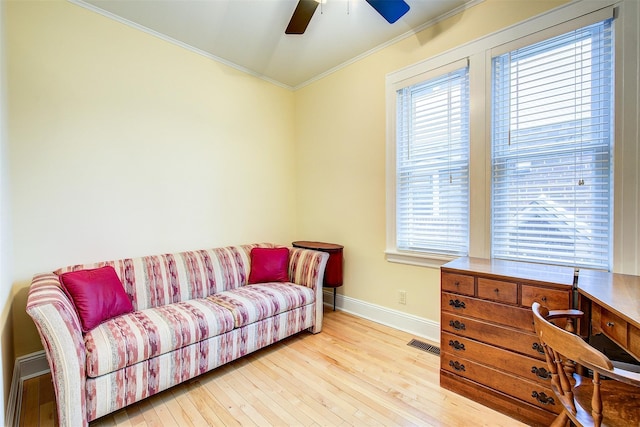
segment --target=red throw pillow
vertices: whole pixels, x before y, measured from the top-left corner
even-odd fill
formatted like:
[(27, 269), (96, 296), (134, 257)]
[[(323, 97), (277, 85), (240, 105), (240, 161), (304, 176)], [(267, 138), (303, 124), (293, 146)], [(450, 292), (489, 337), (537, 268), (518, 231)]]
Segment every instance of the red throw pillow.
[(60, 279), (62, 286), (73, 302), (80, 319), (83, 332), (88, 332), (103, 322), (119, 315), (133, 311), (133, 306), (124, 288), (113, 267), (108, 266), (95, 269), (75, 271), (61, 274)]
[(250, 253), (251, 259), (251, 269), (248, 282), (250, 284), (254, 283), (275, 282), (284, 282), (289, 281), (288, 273), (289, 255), (289, 249), (285, 247), (283, 248), (253, 248)]

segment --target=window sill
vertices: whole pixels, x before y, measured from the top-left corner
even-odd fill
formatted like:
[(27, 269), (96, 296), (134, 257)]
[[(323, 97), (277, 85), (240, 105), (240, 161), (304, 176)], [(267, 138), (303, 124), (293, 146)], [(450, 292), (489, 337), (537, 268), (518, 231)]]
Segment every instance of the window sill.
[(439, 269), (443, 265), (459, 257), (457, 256), (453, 256), (406, 251), (401, 252), (393, 250), (385, 250), (385, 257), (388, 262), (396, 263), (426, 267)]

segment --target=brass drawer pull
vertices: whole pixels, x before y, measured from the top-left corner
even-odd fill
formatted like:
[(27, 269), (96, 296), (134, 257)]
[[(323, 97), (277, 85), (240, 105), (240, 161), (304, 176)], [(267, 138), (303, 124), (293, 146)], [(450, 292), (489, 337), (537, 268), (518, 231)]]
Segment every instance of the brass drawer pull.
[(450, 346), (456, 350), (459, 351), (465, 351), (465, 345), (456, 340), (450, 340), (449, 342), (449, 346)]
[(455, 321), (451, 320), (448, 325), (457, 330), (466, 330), (466, 328), (465, 324), (457, 320)]
[(459, 301), (457, 298), (454, 302), (454, 300), (450, 300), (449, 303), (449, 305), (453, 307), (455, 309), (465, 309), (466, 307), (465, 303), (463, 301)]
[(544, 405), (555, 405), (555, 401), (552, 396), (548, 396), (543, 392), (539, 393), (535, 391), (533, 391), (531, 396), (537, 400), (540, 403)]
[(609, 321), (609, 322), (606, 323), (606, 326), (610, 327), (614, 327), (615, 326), (614, 322)]
[(532, 348), (534, 350), (541, 354), (545, 354), (543, 346), (539, 343), (535, 342), (537, 343), (533, 343)]
[(449, 364), (450, 367), (457, 371), (464, 371), (466, 370), (464, 364), (462, 364), (457, 361), (450, 361)]
[(545, 368), (541, 367), (540, 368), (533, 366), (531, 370), (531, 372), (541, 379), (550, 379), (551, 377), (551, 372), (547, 371)]

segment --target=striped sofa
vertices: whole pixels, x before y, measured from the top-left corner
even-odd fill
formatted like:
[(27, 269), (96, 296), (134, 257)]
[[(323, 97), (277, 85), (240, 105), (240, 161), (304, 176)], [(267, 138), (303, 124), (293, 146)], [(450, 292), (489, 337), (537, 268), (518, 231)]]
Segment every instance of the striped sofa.
[[(28, 295), (27, 312), (32, 317), (41, 337), (52, 372), (60, 426), (86, 426), (89, 422), (303, 330), (318, 334), (322, 327), (322, 282), (328, 254), (299, 248), (289, 248), (289, 282), (247, 284), (251, 266), (250, 250), (255, 247), (275, 247), (270, 244), (254, 244), (70, 266), (34, 276)], [(80, 321), (71, 301), (61, 287), (59, 275), (66, 272), (102, 267), (108, 264), (114, 268), (132, 302), (134, 311), (108, 320), (86, 333), (82, 332)]]

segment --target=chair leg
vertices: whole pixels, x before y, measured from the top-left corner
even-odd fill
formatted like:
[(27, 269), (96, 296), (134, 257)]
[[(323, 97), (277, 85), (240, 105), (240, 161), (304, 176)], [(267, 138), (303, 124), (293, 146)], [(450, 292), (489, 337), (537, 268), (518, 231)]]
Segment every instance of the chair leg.
[(554, 421), (550, 425), (550, 427), (568, 427), (571, 425), (570, 420), (567, 414), (563, 411), (562, 413), (558, 415)]

